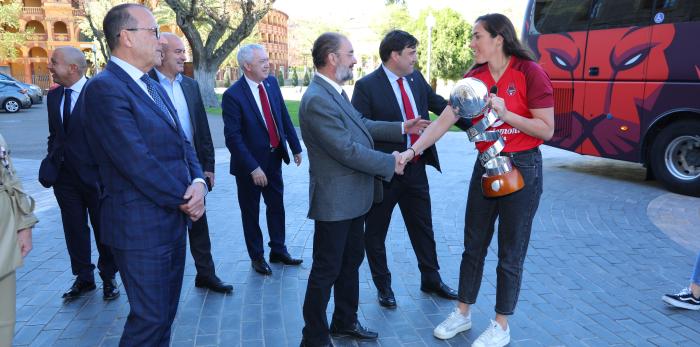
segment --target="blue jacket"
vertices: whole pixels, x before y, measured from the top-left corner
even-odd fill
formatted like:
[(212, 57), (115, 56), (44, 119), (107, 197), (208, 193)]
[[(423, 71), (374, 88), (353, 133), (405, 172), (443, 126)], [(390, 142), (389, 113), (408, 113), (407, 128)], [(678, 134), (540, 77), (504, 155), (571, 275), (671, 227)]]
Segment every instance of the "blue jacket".
[[(184, 203), (183, 196), (194, 178), (203, 178), (202, 172), (192, 145), (187, 141), (177, 118), (164, 113), (138, 84), (119, 66), (110, 61), (105, 70), (89, 81), (84, 89), (87, 138), (96, 160), (102, 185), (101, 202), (102, 242), (118, 249), (145, 249), (173, 242), (184, 236), (189, 219), (178, 208)], [(172, 114), (176, 112), (160, 84), (153, 83)]]

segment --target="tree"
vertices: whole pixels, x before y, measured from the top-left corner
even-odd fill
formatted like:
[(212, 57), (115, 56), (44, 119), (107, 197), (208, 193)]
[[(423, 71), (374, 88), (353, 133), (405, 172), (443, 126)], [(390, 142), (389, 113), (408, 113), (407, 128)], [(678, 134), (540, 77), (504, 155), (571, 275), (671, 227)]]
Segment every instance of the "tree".
[(425, 19), (430, 12), (434, 15), (436, 24), (433, 29), (432, 38), (431, 69), (430, 73), (431, 85), (435, 86), (437, 79), (456, 80), (461, 79), (463, 75), (472, 64), (472, 55), (469, 45), (469, 41), (472, 29), (470, 24), (466, 22), (458, 12), (450, 8), (435, 10), (429, 8), (422, 11), (412, 25), (412, 34), (421, 42), (418, 51), (418, 66), (425, 68), (427, 64), (428, 33)]
[(407, 31), (413, 27), (414, 19), (411, 17), (407, 7), (405, 4), (387, 4), (382, 10), (373, 17), (370, 26), (377, 35), (379, 41), (390, 31), (396, 29), (406, 30)]
[(310, 79), (309, 69), (305, 68), (305, 72), (303, 78), (303, 86), (307, 86), (311, 83), (310, 82), (311, 77)]
[(276, 78), (278, 81), (279, 86), (282, 87), (285, 85), (284, 76), (283, 71), (280, 69), (278, 69), (276, 76)]
[(252, 33), (255, 26), (271, 8), (274, 0), (165, 0), (168, 6), (174, 11), (177, 25), (185, 35), (191, 49), (195, 75), (198, 81), (204, 104), (208, 107), (214, 107), (219, 104), (214, 92), (214, 83), (216, 72), (224, 61), (241, 42)]
[(296, 68), (293, 68), (293, 71), (291, 79), (292, 86), (296, 87), (297, 86), (299, 85), (299, 79), (296, 70)]
[(7, 60), (16, 58), (18, 55), (18, 51), (17, 47), (22, 45), (26, 40), (29, 33), (25, 32), (20, 32), (20, 19), (22, 8), (22, 4), (19, 2), (12, 2), (8, 3), (3, 3), (0, 6), (0, 60)]

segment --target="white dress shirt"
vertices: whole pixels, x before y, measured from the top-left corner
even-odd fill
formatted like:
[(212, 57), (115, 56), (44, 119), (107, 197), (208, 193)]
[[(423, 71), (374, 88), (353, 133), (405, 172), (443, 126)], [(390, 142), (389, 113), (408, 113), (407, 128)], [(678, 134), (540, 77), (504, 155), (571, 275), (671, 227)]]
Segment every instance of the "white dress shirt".
[[(262, 116), (263, 121), (267, 128), (267, 122), (264, 116), (264, 111), (263, 111), (258, 88), (259, 83), (249, 79), (245, 74), (244, 77), (252, 93), (259, 111)], [(265, 91), (268, 100), (268, 104), (270, 101), (269, 94), (265, 85), (265, 83), (261, 82)], [(271, 104), (270, 106), (269, 104), (271, 112), (272, 112)]]
[[(72, 91), (70, 98), (71, 98), (70, 112), (72, 113), (74, 107), (76, 103), (84, 85), (87, 81), (86, 77), (84, 76), (75, 83), (69, 87), (64, 87), (67, 89), (71, 89)], [(59, 112), (63, 122), (63, 109), (65, 97), (62, 94), (59, 108)], [(64, 91), (65, 94), (65, 88)]]
[(156, 69), (155, 70), (161, 85), (165, 90), (168, 96), (176, 109), (178, 117), (184, 133), (189, 141), (194, 147), (193, 134), (193, 129), (188, 107), (186, 98), (182, 89), (181, 82), (183, 78), (181, 74), (177, 74), (175, 80), (171, 82), (169, 78)]

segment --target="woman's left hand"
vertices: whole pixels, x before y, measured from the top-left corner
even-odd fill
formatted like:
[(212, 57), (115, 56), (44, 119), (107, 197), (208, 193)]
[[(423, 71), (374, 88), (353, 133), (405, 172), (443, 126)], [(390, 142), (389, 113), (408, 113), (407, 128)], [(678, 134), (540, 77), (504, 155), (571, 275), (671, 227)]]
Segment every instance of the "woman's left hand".
[(503, 98), (499, 97), (495, 94), (490, 94), (490, 103), (491, 107), (501, 120), (505, 122), (508, 122), (507, 118), (508, 116), (508, 110), (506, 107), (505, 102)]

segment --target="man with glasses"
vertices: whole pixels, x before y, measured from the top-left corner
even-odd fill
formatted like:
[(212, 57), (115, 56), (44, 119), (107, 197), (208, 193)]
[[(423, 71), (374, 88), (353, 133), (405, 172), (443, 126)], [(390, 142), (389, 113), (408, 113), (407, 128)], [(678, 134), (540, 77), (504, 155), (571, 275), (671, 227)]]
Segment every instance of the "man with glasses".
[(119, 346), (166, 346), (170, 343), (171, 326), (176, 314), (183, 277), (186, 249), (186, 230), (190, 221), (197, 221), (204, 213), (204, 197), (207, 191), (204, 177), (194, 150), (187, 140), (175, 110), (162, 87), (148, 76), (147, 72), (161, 63), (161, 44), (166, 43), (160, 36), (155, 19), (149, 9), (137, 4), (122, 4), (111, 8), (103, 20), (103, 30), (112, 55), (104, 71), (86, 83), (85, 99), (87, 138), (96, 160), (102, 185), (101, 198), (101, 219), (103, 243), (111, 247), (131, 306)]

